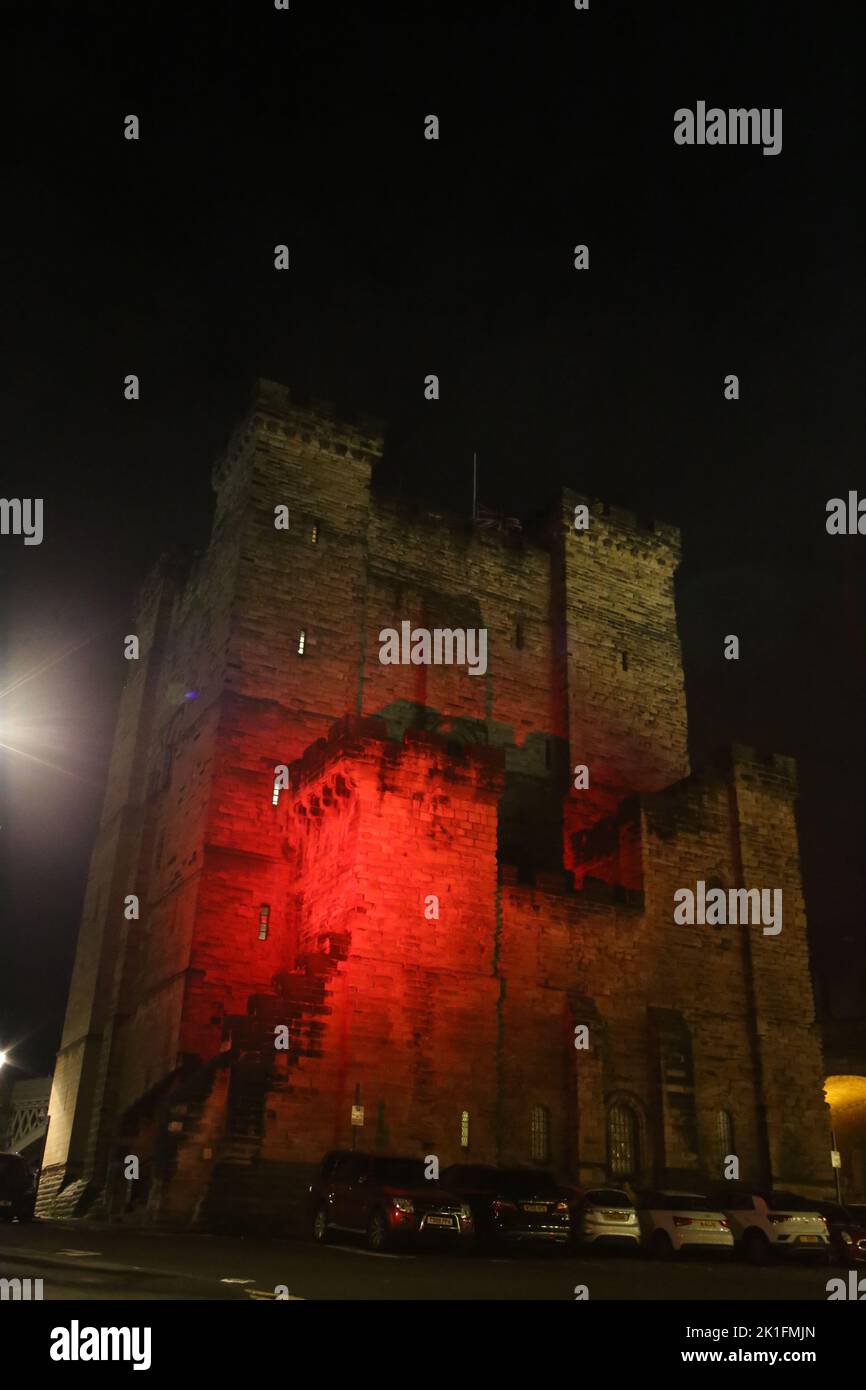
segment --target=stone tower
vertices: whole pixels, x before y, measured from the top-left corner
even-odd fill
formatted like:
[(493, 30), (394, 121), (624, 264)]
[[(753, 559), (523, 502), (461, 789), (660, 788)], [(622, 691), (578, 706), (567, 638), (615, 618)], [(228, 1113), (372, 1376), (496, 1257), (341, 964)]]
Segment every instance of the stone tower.
[[(144, 587), (135, 626), (142, 657), (128, 666), (54, 1086), (40, 1203), (62, 1211), (107, 1188), (119, 1154), (141, 1154), (143, 1210), (180, 1220), (298, 1221), (300, 1192), (324, 1149), (351, 1143), (351, 1104), (364, 1104), (364, 1145), (482, 1161), (542, 1162), (578, 1179), (717, 1171), (720, 1143), (736, 1144), (744, 1172), (820, 1188), (828, 1179), (820, 1048), (814, 1025), (789, 763), (740, 750), (701, 774), (689, 774), (685, 699), (673, 587), (680, 546), (676, 530), (592, 502), (588, 529), (574, 527), (580, 496), (566, 491), (534, 530), (483, 527), (414, 510), (378, 495), (370, 479), (383, 442), (374, 425), (340, 423), (326, 407), (297, 405), (286, 388), (265, 381), (213, 474), (217, 499), (210, 545), (189, 567), (163, 560)], [(676, 927), (672, 894), (699, 879), (785, 890), (784, 949), (754, 928)], [(379, 658), (383, 630), (413, 628), (486, 631), (487, 669), (474, 677), (462, 665), (385, 665)], [(289, 1051), (274, 1049), (277, 1027), (289, 1028)], [(589, 1050), (574, 1048), (577, 1025), (588, 1028)], [(139, 919), (124, 915), (129, 894), (139, 898)], [(575, 787), (575, 766), (588, 768), (589, 786)]]

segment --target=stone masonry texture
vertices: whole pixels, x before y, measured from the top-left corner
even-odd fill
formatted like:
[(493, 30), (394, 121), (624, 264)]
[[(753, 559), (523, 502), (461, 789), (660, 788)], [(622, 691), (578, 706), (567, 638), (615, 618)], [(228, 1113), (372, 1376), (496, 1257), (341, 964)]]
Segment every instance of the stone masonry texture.
[[(327, 1149), (352, 1146), (352, 1104), (365, 1107), (359, 1145), (387, 1152), (553, 1168), (564, 1181), (718, 1179), (726, 1152), (738, 1156), (741, 1176), (819, 1193), (831, 1190), (820, 1037), (815, 1022), (795, 819), (796, 777), (790, 760), (737, 747), (700, 772), (689, 770), (685, 694), (673, 588), (680, 551), (677, 530), (565, 491), (539, 522), (519, 530), (429, 514), (378, 494), (372, 476), (384, 443), (375, 423), (340, 421), (328, 405), (296, 403), (287, 387), (260, 381), (249, 410), (214, 469), (216, 504), (211, 540), (203, 554), (164, 556), (144, 585), (133, 624), (142, 652), (127, 668), (51, 1100), (40, 1210), (130, 1204), (146, 1219), (267, 1230), (299, 1228), (308, 1176)], [(783, 931), (766, 936), (759, 925), (676, 925), (673, 894), (697, 884), (783, 890)], [(472, 677), (463, 665), (382, 665), (379, 632), (401, 626), (487, 630), (487, 673)], [(121, 1164), (134, 1153), (142, 1175), (130, 1191)], [(590, 507), (589, 529), (575, 530), (575, 507)], [(127, 895), (139, 897), (139, 918), (124, 915)], [(274, 527), (278, 506), (289, 508), (288, 529)], [(277, 1028), (288, 1027), (288, 1050), (274, 1047)], [(589, 786), (575, 787), (576, 766), (588, 768)], [(278, 766), (289, 782), (273, 794)]]

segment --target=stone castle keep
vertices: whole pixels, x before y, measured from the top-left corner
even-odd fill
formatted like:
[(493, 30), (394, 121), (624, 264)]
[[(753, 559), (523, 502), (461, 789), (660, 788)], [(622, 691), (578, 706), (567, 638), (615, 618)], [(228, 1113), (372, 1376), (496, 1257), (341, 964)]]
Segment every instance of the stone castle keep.
[[(287, 388), (261, 381), (250, 411), (213, 471), (217, 505), (208, 550), (188, 562), (165, 558), (145, 584), (130, 632), (140, 637), (140, 659), (129, 660), (53, 1088), (40, 1205), (54, 1214), (129, 1202), (152, 1219), (277, 1230), (297, 1226), (311, 1169), (329, 1148), (352, 1146), (352, 1105), (364, 1106), (357, 1146), (455, 1160), (545, 1165), (571, 1181), (676, 1181), (720, 1173), (724, 1155), (737, 1154), (741, 1173), (818, 1194), (831, 1178), (821, 1050), (814, 1017), (795, 821), (795, 777), (791, 760), (738, 748), (698, 774), (689, 770), (684, 686), (674, 598), (678, 531), (593, 502), (588, 530), (574, 529), (579, 496), (566, 490), (541, 520), (518, 531), (413, 511), (370, 487), (382, 437), (295, 402)], [(772, 937), (756, 926), (675, 925), (674, 892), (697, 883), (783, 889), (784, 928)], [(464, 665), (382, 665), (379, 632), (407, 621), (417, 627), (487, 629), (487, 672), (472, 678)], [(140, 1158), (139, 1182), (124, 1183), (125, 1156)], [(290, 786), (275, 789), (275, 767), (289, 765)], [(274, 1047), (277, 1026), (289, 1027), (289, 1050)], [(589, 788), (575, 789), (575, 766), (588, 767)], [(289, 529), (274, 527), (277, 506), (289, 507)], [(136, 894), (141, 916), (128, 921), (124, 903)]]

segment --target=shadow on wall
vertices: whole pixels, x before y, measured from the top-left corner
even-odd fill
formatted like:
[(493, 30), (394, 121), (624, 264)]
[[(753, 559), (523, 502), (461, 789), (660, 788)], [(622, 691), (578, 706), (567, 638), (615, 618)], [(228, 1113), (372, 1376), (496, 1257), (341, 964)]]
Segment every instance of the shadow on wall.
[(458, 761), (464, 748), (472, 744), (505, 749), (505, 789), (499, 805), (498, 858), (501, 864), (516, 865), (521, 874), (530, 876), (539, 870), (557, 871), (562, 868), (563, 801), (569, 785), (567, 744), (563, 739), (540, 732), (528, 735), (520, 747), (515, 743), (512, 726), (493, 721), (449, 716), (423, 705), (401, 699), (376, 712), (386, 724), (389, 737), (400, 742), (408, 729), (419, 729), (446, 738), (450, 754)]

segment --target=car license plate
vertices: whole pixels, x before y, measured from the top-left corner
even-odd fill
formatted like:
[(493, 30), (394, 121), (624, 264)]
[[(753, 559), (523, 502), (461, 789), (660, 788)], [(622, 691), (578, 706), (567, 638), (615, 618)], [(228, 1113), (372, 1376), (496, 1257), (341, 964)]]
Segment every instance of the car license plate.
[(628, 1220), (628, 1213), (612, 1212), (603, 1213), (605, 1221), (624, 1222)]
[(702, 1220), (694, 1223), (702, 1229), (718, 1229), (718, 1222), (710, 1220)]
[(544, 1213), (547, 1211), (547, 1204), (530, 1203), (522, 1205), (525, 1212)]
[(13, 1202), (5, 1200), (0, 1200), (0, 1207), (11, 1207)]
[(801, 1243), (810, 1243), (810, 1244), (819, 1242), (819, 1237), (815, 1235), (805, 1235), (800, 1237)]
[(454, 1223), (453, 1218), (446, 1216), (429, 1216), (427, 1219), (427, 1224), (431, 1225), (447, 1227), (453, 1227)]

